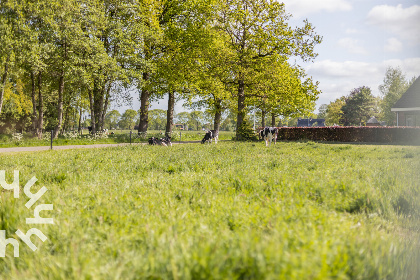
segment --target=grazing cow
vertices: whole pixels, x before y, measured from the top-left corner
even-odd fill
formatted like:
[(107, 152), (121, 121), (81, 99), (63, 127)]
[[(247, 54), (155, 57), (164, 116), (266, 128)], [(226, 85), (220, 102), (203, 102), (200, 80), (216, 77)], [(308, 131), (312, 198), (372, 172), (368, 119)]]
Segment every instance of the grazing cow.
[(210, 144), (211, 144), (213, 139), (214, 139), (216, 145), (217, 144), (218, 138), (218, 131), (214, 130), (210, 130), (208, 131), (207, 131), (204, 137), (201, 142), (203, 144), (207, 142)]
[(149, 145), (155, 145), (168, 146), (172, 146), (171, 139), (171, 137), (167, 136), (163, 138), (159, 138), (151, 137), (148, 141)]
[[(88, 126), (89, 133), (92, 133), (93, 129), (92, 126)], [(104, 129), (100, 132), (107, 134), (108, 133), (108, 129)]]
[(160, 138), (160, 140), (163, 146), (172, 146), (171, 139), (171, 137), (167, 136), (163, 138)]
[[(278, 131), (279, 130), (275, 127), (265, 127), (264, 129), (260, 131), (260, 138), (264, 139), (266, 143), (266, 147), (267, 146), (271, 145), (272, 140), (274, 140), (274, 145), (276, 142)], [(270, 144), (267, 143), (269, 142)]]

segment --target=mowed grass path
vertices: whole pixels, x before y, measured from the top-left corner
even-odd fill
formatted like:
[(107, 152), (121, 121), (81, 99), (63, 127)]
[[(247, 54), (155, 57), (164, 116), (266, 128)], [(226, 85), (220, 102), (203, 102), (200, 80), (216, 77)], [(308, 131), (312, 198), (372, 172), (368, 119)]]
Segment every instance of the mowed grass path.
[[(15, 233), (17, 229), (25, 232), (33, 226), (39, 229), (49, 238), (43, 243), (33, 235), (32, 240), (39, 248), (34, 252), (20, 241), (20, 258), (13, 258), (12, 246), (8, 245), (6, 258), (0, 258), (0, 279), (286, 279), (419, 279), (420, 271), (420, 147), (302, 143), (282, 142), (268, 148), (262, 143), (233, 143), (223, 142), (215, 145), (185, 144), (169, 148), (156, 146), (138, 146), (83, 150), (53, 151), (0, 155), (0, 170), (6, 170), (8, 181), (12, 182), (13, 170), (20, 170), (21, 198), (15, 199), (11, 191), (1, 190), (0, 229), (6, 229), (6, 238), (13, 237), (20, 240)], [(45, 185), (47, 192), (30, 210), (24, 206), (27, 201), (22, 188), (33, 175), (39, 179), (31, 192)], [(41, 217), (53, 217), (55, 225), (26, 225), (25, 218), (33, 217), (33, 208), (41, 203), (54, 204), (54, 211), (41, 211)]]

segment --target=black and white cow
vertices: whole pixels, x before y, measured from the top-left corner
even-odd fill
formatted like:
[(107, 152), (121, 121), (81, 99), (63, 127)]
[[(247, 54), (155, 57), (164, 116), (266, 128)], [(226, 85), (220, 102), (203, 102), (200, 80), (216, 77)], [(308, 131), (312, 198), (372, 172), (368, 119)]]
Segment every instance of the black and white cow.
[(171, 139), (171, 137), (167, 136), (164, 138), (160, 138), (150, 137), (148, 141), (149, 145), (155, 145), (168, 146), (172, 146)]
[(271, 145), (271, 143), (274, 139), (274, 145), (276, 142), (278, 131), (279, 130), (275, 127), (265, 127), (264, 129), (260, 131), (260, 138), (264, 139), (266, 143), (266, 147), (267, 146)]
[[(93, 131), (93, 127), (92, 126), (88, 126), (89, 133), (92, 133)], [(103, 129), (101, 132), (101, 133), (108, 134), (108, 129)]]
[(214, 130), (210, 130), (208, 131), (207, 131), (204, 137), (201, 142), (203, 144), (207, 142), (210, 144), (211, 144), (213, 139), (214, 139), (216, 145), (217, 144), (218, 138), (218, 131)]

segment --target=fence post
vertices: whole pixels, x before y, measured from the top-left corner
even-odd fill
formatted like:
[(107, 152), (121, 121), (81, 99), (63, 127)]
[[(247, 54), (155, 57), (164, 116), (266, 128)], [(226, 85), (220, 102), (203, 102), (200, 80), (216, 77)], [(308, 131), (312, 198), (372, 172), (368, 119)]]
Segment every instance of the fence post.
[(181, 143), (182, 131), (180, 131), (180, 136), (179, 143)]
[(130, 129), (130, 146), (132, 142), (132, 131)]
[(53, 147), (53, 134), (54, 130), (51, 130), (51, 139), (50, 148), (52, 151)]

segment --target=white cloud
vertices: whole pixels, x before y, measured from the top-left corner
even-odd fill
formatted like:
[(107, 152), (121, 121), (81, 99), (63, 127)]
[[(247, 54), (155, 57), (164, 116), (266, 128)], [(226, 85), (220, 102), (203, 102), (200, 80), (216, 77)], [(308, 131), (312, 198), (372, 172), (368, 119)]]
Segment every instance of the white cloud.
[(368, 76), (377, 75), (377, 71), (376, 67), (372, 67), (372, 64), (367, 62), (362, 62), (350, 61), (340, 62), (329, 60), (325, 60), (321, 61), (317, 61), (310, 65), (306, 69), (308, 74), (314, 76), (316, 80), (318, 76), (323, 79), (329, 79), (334, 80), (338, 79), (359, 78)]
[(305, 67), (308, 75), (312, 76), (314, 80), (321, 82), (319, 87), (322, 92), (317, 102), (318, 106), (321, 104), (328, 104), (341, 96), (348, 95), (352, 89), (362, 86), (367, 86), (371, 88), (373, 94), (379, 96), (378, 86), (383, 83), (383, 81), (387, 67), (400, 67), (407, 79), (420, 75), (420, 57), (402, 60), (398, 59), (386, 60), (378, 63), (374, 63), (355, 61), (348, 61), (340, 62), (328, 60), (317, 61)]
[(388, 31), (401, 38), (409, 40), (419, 45), (420, 41), (420, 34), (419, 30), (420, 22), (420, 5), (415, 5), (405, 8), (400, 4), (396, 6), (382, 5), (373, 7), (368, 14), (367, 21), (369, 24), (379, 26), (387, 31)]
[(360, 32), (356, 29), (350, 28), (347, 28), (345, 31), (346, 34), (357, 34)]
[(385, 51), (388, 52), (398, 52), (402, 51), (403, 47), (403, 45), (398, 39), (394, 38), (389, 38), (387, 41), (385, 46), (384, 47)]
[(346, 37), (348, 38), (343, 38), (338, 41), (338, 45), (343, 48), (347, 50), (348, 52), (356, 54), (362, 54), (364, 55), (368, 53), (365, 48), (364, 48), (360, 45), (362, 44), (359, 40)]
[(310, 0), (284, 0), (279, 2), (285, 3), (286, 7), (286, 11), (291, 13), (295, 18), (304, 17), (310, 14), (317, 13), (323, 11), (331, 12), (342, 11), (348, 11), (352, 9), (352, 5), (346, 0), (316, 0), (318, 1)]

